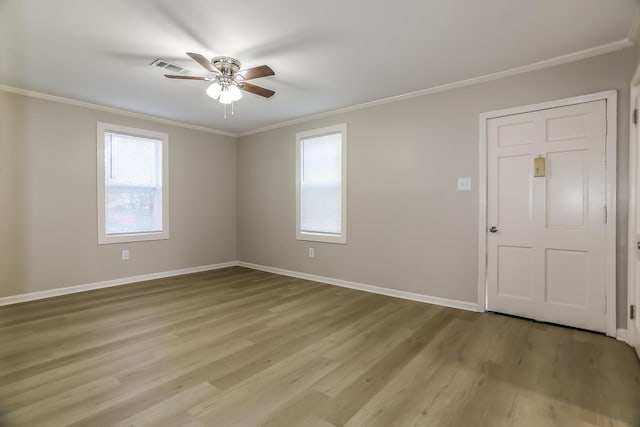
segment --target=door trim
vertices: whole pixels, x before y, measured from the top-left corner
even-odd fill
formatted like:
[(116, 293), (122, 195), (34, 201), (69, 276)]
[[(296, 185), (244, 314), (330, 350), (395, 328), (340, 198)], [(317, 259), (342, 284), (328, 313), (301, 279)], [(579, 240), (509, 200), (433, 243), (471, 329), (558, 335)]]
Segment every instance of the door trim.
[(494, 118), (602, 100), (606, 100), (606, 107), (607, 133), (605, 138), (606, 182), (607, 223), (605, 229), (605, 262), (606, 334), (613, 337), (617, 335), (616, 320), (616, 203), (617, 107), (617, 91), (613, 90), (541, 103), (481, 113), (479, 117), (479, 177), (478, 181), (479, 201), (479, 221), (478, 234), (479, 238), (478, 263), (478, 311), (487, 311), (487, 174), (487, 153), (487, 121)]
[(630, 323), (629, 315), (626, 309), (631, 304), (633, 304), (636, 298), (635, 292), (636, 280), (636, 247), (635, 243), (637, 238), (636, 233), (636, 219), (638, 204), (637, 194), (638, 190), (638, 153), (640, 142), (640, 134), (632, 119), (632, 115), (636, 105), (636, 100), (640, 95), (640, 65), (636, 71), (631, 81), (630, 88), (630, 114), (629, 121), (630, 125), (629, 138), (629, 192), (628, 196), (629, 200), (628, 229), (627, 278), (627, 307), (625, 307), (627, 326), (626, 342), (632, 346), (640, 344), (640, 337), (635, 336), (635, 328)]

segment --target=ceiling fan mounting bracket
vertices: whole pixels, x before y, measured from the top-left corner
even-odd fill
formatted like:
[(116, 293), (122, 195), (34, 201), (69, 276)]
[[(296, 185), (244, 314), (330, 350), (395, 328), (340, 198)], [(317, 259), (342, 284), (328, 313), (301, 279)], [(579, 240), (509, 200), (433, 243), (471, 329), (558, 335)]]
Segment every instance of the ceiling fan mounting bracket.
[(223, 56), (219, 56), (211, 59), (211, 62), (216, 69), (223, 75), (232, 77), (240, 70), (241, 64), (237, 59), (229, 57)]

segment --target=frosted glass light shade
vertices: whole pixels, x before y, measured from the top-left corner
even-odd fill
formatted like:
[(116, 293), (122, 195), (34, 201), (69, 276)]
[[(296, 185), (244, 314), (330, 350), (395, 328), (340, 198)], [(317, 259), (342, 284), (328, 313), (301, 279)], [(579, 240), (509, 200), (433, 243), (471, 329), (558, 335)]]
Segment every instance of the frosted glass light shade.
[(242, 97), (242, 93), (238, 87), (234, 85), (230, 85), (222, 90), (220, 93), (219, 102), (225, 104), (229, 104), (240, 99)]
[(219, 83), (215, 82), (206, 90), (207, 95), (213, 99), (217, 99), (221, 94), (221, 87)]
[(240, 89), (235, 85), (230, 85), (228, 89), (229, 95), (231, 100), (233, 101), (237, 101), (242, 98), (242, 93)]
[(229, 93), (228, 90), (223, 90), (220, 94), (219, 101), (220, 103), (225, 104), (229, 104), (233, 102)]

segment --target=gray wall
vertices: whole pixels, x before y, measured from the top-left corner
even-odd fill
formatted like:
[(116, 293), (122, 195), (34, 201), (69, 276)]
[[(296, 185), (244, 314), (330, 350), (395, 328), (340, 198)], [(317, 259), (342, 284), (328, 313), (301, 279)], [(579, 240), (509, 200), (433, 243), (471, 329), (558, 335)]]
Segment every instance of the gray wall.
[[(0, 297), (89, 283), (141, 274), (212, 264), (236, 259), (236, 139), (89, 109), (0, 92)], [(101, 121), (169, 133), (170, 225), (171, 239), (159, 241), (104, 245), (97, 245), (96, 168), (96, 121)], [(121, 261), (121, 250), (127, 248), (132, 253), (129, 261)]]
[[(629, 82), (637, 62), (632, 48), (598, 57), (468, 87), (350, 112), (236, 139), (99, 111), (0, 92), (0, 297), (143, 274), (230, 261), (234, 259), (440, 297), (476, 302), (478, 192), (478, 114), (482, 112), (613, 89), (618, 89), (618, 326), (626, 325), (626, 231), (627, 227)], [(96, 226), (96, 121), (101, 121), (167, 132), (170, 138), (170, 192), (171, 240), (97, 246)], [(343, 122), (349, 124), (348, 245), (295, 241), (294, 133)], [(473, 192), (455, 192), (456, 177), (473, 177)], [(131, 261), (120, 261), (120, 250), (130, 248)], [(316, 247), (316, 258), (307, 258), (307, 247)]]
[[(243, 261), (435, 296), (473, 302), (477, 301), (478, 205), (478, 114), (483, 112), (614, 89), (618, 90), (618, 251), (617, 256), (618, 296), (618, 326), (626, 325), (626, 281), (629, 85), (636, 59), (632, 48), (589, 59), (454, 90), (350, 112), (240, 138), (238, 148), (238, 258)], [(338, 123), (348, 123), (348, 245), (295, 241), (295, 133)], [(456, 178), (473, 177), (473, 192), (456, 192)], [(316, 258), (307, 258), (307, 247), (316, 247)]]

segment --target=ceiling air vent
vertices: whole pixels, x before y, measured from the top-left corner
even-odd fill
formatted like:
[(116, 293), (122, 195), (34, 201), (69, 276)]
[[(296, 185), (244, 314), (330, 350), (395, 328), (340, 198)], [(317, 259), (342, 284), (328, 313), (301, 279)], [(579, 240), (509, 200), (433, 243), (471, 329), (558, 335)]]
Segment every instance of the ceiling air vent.
[(155, 60), (149, 65), (165, 69), (174, 73), (184, 74), (188, 73), (188, 70), (184, 68), (174, 64), (172, 64), (167, 61), (159, 58)]

